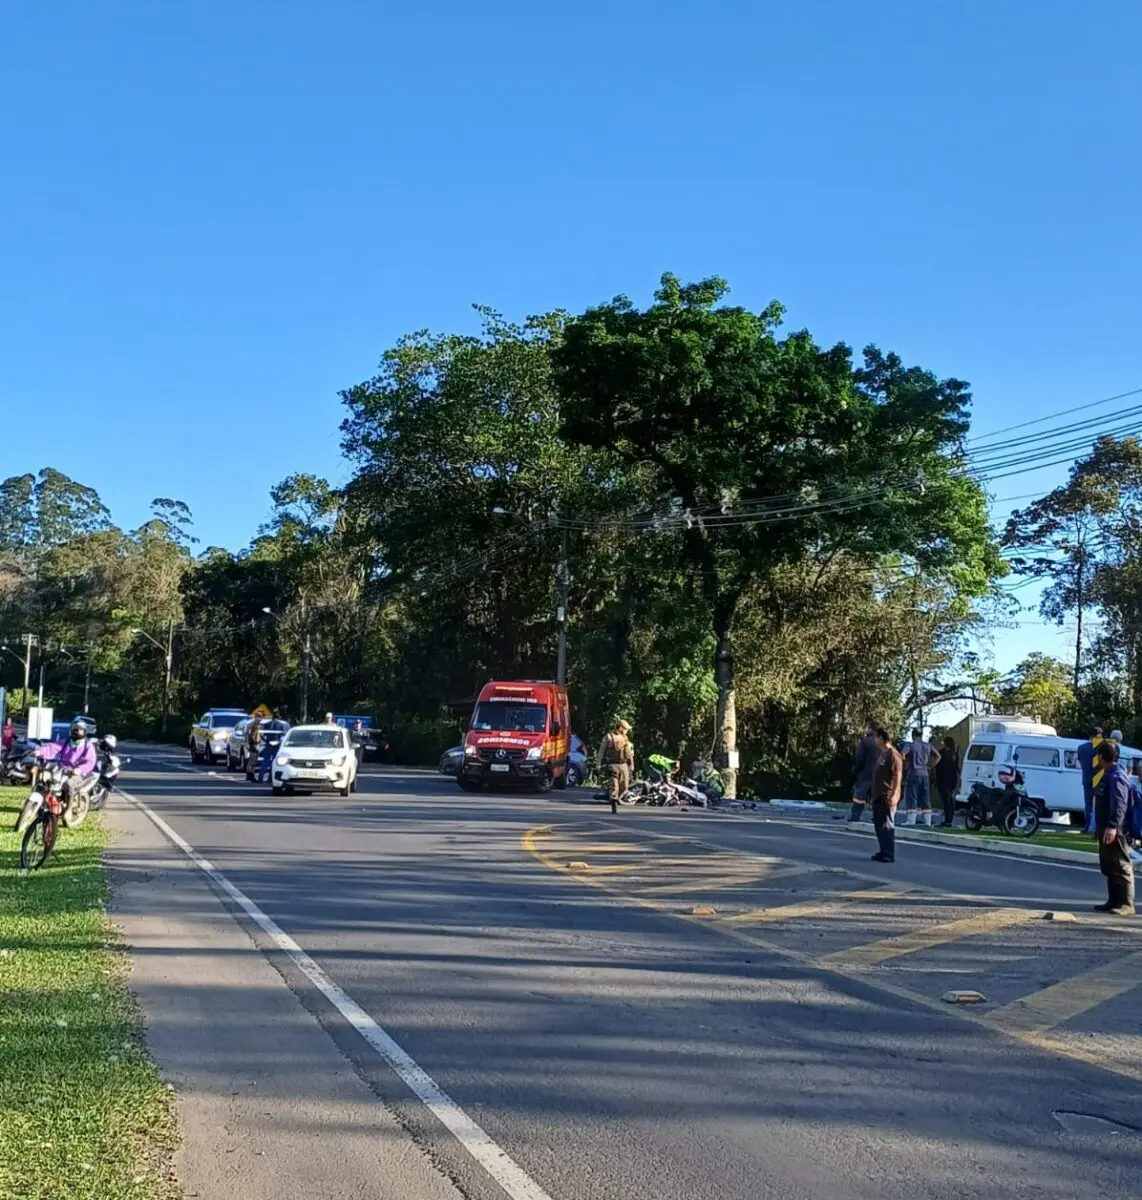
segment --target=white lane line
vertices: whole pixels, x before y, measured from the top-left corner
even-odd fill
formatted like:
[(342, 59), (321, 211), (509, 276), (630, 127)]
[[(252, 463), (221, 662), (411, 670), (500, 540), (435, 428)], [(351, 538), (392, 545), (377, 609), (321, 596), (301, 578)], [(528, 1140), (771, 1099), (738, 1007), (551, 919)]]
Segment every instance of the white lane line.
[(119, 792), (149, 818), (152, 823), (253, 920), (310, 980), (343, 1017), (382, 1058), (512, 1200), (553, 1200), (549, 1196), (417, 1063), (387, 1032), (317, 965), (311, 957), (263, 911), (147, 805), (129, 793)]

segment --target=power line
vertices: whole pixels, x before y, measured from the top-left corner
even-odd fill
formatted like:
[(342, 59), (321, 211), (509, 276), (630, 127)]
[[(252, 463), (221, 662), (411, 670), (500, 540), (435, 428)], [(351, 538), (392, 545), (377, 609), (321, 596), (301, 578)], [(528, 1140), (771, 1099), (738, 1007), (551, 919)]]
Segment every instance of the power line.
[[(965, 444), (969, 444), (987, 441), (1011, 432), (1041, 424), (1059, 417), (1067, 417), (1076, 411), (1076, 407), (1072, 406), (1064, 410), (1058, 410), (1044, 416), (998, 429), (969, 439)], [(1142, 394), (1142, 387), (1140, 387), (1080, 406), (1086, 409), (1098, 407), (1110, 403)]]

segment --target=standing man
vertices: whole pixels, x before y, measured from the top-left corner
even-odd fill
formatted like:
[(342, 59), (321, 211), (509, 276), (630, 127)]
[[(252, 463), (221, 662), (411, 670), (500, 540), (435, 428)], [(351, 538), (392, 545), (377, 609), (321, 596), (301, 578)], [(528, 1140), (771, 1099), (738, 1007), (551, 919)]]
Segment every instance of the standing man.
[(356, 759), (358, 772), (360, 772), (363, 762), (366, 737), (363, 722), (358, 719), (354, 723), (351, 733), (351, 741), (353, 746)]
[(944, 812), (943, 826), (950, 827), (954, 824), (955, 808), (955, 798), (959, 789), (961, 767), (958, 750), (952, 737), (945, 735), (934, 771), (937, 789), (940, 796)]
[(880, 754), (877, 744), (877, 724), (870, 720), (865, 734), (860, 740), (857, 747), (854, 764), (854, 779), (852, 793), (852, 803), (849, 824), (859, 823), (869, 802), (873, 777)]
[(263, 738), (262, 720), (260, 715), (256, 715), (253, 720), (248, 726), (246, 732), (246, 779), (250, 782), (256, 781)]
[(1119, 762), (1119, 747), (1116, 741), (1110, 739), (1099, 747), (1099, 757), (1103, 766), (1102, 781), (1095, 794), (1095, 816), (1100, 870), (1107, 880), (1108, 898), (1104, 904), (1096, 906), (1094, 910), (1124, 917), (1135, 915), (1134, 875), (1129, 843), (1131, 788), (1129, 777)]
[(1103, 740), (1103, 727), (1095, 726), (1090, 730), (1089, 739), (1078, 747), (1076, 755), (1081, 771), (1084, 800), (1084, 831), (1089, 834), (1094, 833), (1094, 777), (1099, 747)]
[(613, 731), (603, 738), (598, 754), (598, 764), (608, 780), (608, 792), (612, 813), (617, 813), (619, 797), (629, 788), (634, 762), (633, 745), (629, 736), (631, 725), (624, 719), (619, 719)]
[(912, 740), (905, 752), (907, 771), (904, 790), (905, 818), (902, 824), (907, 825), (921, 824), (931, 826), (931, 807), (929, 770), (937, 766), (941, 760), (941, 755), (931, 744), (923, 739), (922, 730), (918, 727), (912, 729)]
[(335, 724), (334, 715), (332, 712), (326, 712), (324, 716), (323, 724), (327, 726), (331, 726)]
[(884, 863), (895, 862), (895, 831), (894, 816), (900, 800), (903, 771), (903, 758), (892, 744), (888, 731), (880, 727), (875, 734), (878, 755), (871, 787), (871, 808), (879, 849), (872, 857), (873, 861)]

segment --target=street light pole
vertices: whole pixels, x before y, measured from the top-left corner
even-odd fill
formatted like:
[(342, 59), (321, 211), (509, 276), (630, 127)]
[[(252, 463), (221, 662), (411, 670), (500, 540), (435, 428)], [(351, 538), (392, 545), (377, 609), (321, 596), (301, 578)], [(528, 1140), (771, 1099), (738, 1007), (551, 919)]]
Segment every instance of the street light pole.
[(174, 622), (172, 618), (168, 626), (168, 636), (165, 657), (165, 672), (163, 702), (161, 721), (161, 732), (165, 735), (167, 731), (170, 705), (170, 700), (172, 673), (173, 645)]
[(32, 634), (27, 633), (22, 636), (26, 646), (24, 662), (24, 676), (23, 699), (25, 707), (27, 706), (27, 695), (30, 683), (31, 653), (32, 647), (36, 637)]
[(131, 629), (132, 636), (143, 636), (163, 653), (165, 669), (161, 718), (161, 729), (164, 734), (167, 730), (172, 669), (173, 641), (174, 625), (173, 619), (168, 625), (168, 637), (166, 646), (146, 631), (141, 629)]
[(567, 615), (569, 600), (570, 574), (568, 530), (564, 523), (562, 530), (560, 559), (557, 569), (557, 578), (559, 589), (559, 596), (556, 615), (558, 633), (556, 675), (556, 684), (566, 685)]
[[(569, 604), (570, 571), (568, 526), (562, 515), (549, 515), (547, 526), (558, 525), (561, 529), (560, 555), (556, 570), (558, 593), (556, 614), (557, 636), (557, 654), (555, 682), (560, 685), (566, 684), (567, 616)], [(530, 521), (497, 505), (491, 510), (494, 516), (511, 518), (531, 525)]]
[(307, 720), (310, 671), (311, 637), (308, 606), (303, 598), (301, 605), (304, 638), (303, 643), (303, 652), (300, 682), (300, 701), (299, 706), (301, 723), (305, 724)]

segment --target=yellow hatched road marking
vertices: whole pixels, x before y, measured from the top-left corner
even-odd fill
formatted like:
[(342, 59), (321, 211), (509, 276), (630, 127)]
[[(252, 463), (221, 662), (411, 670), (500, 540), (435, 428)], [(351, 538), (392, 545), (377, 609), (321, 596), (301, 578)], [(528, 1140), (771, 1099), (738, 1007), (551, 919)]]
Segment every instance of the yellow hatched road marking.
[[(762, 949), (776, 956), (809, 969), (816, 967), (935, 1013), (942, 1019), (949, 1016), (949, 1006), (937, 998), (901, 985), (882, 975), (869, 975), (842, 962), (820, 965), (808, 955), (788, 945), (735, 925), (732, 919), (709, 921), (687, 912), (672, 910), (663, 902), (621, 891), (612, 884), (586, 873), (576, 873), (537, 846), (536, 839), (545, 836), (543, 827), (526, 831), (520, 838), (521, 849), (552, 871), (582, 885), (594, 888), (630, 905), (691, 924), (701, 924), (708, 930), (741, 944)], [(1090, 1044), (1040, 1031), (1020, 1028), (1014, 1023), (993, 1023), (990, 1014), (978, 1013), (959, 1007), (952, 1010), (958, 1018), (993, 1033), (1049, 1053), (1061, 1059), (1078, 1061), (1142, 1084), (1142, 1064), (1108, 1057), (1103, 1048), (1094, 1041)], [(850, 893), (848, 898), (881, 895), (891, 898), (905, 898), (911, 893), (936, 894), (936, 889), (928, 887), (910, 889), (902, 887), (894, 890), (871, 889), (865, 893)], [(1142, 964), (1130, 963), (1136, 981), (1142, 969)], [(662, 834), (646, 834), (659, 839), (682, 841)]]
[(852, 947), (823, 956), (818, 961), (824, 965), (843, 962), (848, 965), (873, 965), (897, 957), (1021, 923), (1043, 915), (1039, 911), (1006, 908), (985, 911), (969, 917), (932, 925), (926, 928)]
[(1011, 1002), (988, 1013), (986, 1019), (989, 1023), (1028, 1033), (1045, 1032), (1142, 984), (1142, 952), (1119, 957), (1102, 966), (1060, 982)]
[(819, 901), (775, 906), (750, 910), (725, 919), (727, 924), (742, 925), (767, 924), (798, 918), (825, 915), (850, 907), (853, 901), (902, 898), (906, 893), (902, 890), (896, 889), (872, 888), (837, 895)]
[(638, 888), (638, 895), (659, 895), (689, 893), (713, 888), (737, 886), (753, 883), (766, 883), (772, 879), (783, 878), (809, 873), (816, 869), (811, 866), (794, 866), (776, 867), (772, 870), (765, 870), (766, 861), (755, 863), (726, 864), (724, 871), (708, 874), (704, 873), (697, 879)]

